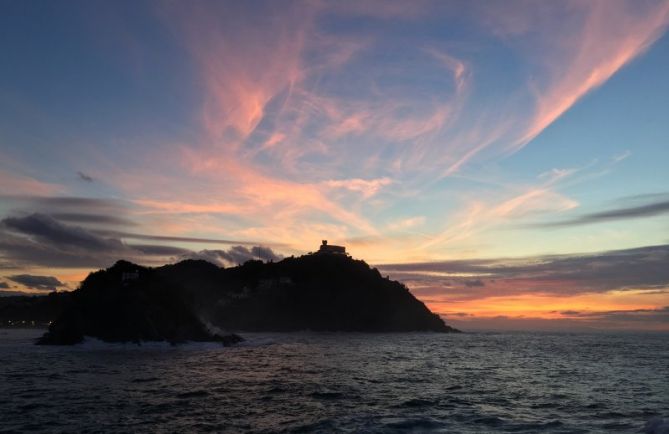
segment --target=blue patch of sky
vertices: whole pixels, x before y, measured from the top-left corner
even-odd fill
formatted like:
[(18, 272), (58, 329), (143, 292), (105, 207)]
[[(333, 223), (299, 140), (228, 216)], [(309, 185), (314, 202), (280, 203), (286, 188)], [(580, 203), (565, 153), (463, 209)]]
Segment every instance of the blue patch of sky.
[(669, 184), (669, 141), (669, 124), (666, 117), (666, 103), (669, 98), (669, 38), (666, 34), (651, 50), (622, 69), (601, 87), (586, 96), (544, 131), (521, 151), (499, 164), (505, 172), (523, 174), (529, 182), (539, 173), (554, 168), (580, 168), (598, 162), (585, 171), (595, 173), (611, 165), (613, 159), (629, 150), (630, 156), (612, 167), (606, 175), (592, 178), (583, 183), (570, 185), (566, 183), (562, 191), (582, 202), (585, 207), (595, 205), (606, 206), (610, 200), (623, 196), (666, 191)]
[[(0, 123), (3, 127), (3, 148), (20, 158), (30, 159), (37, 152), (45, 160), (67, 160), (69, 156), (92, 146), (112, 154), (125, 146), (124, 141), (131, 137), (132, 147), (155, 146), (148, 137), (174, 141), (181, 135), (188, 135), (193, 111), (201, 96), (197, 91), (190, 62), (182, 48), (178, 46), (147, 4), (128, 4), (123, 7), (106, 10), (111, 16), (94, 9), (105, 4), (79, 3), (53, 3), (14, 2), (7, 4), (0, 20), (3, 35), (0, 44), (6, 63), (0, 70), (0, 92), (4, 97), (0, 105)], [(118, 22), (123, 22), (123, 31), (114, 31)]]

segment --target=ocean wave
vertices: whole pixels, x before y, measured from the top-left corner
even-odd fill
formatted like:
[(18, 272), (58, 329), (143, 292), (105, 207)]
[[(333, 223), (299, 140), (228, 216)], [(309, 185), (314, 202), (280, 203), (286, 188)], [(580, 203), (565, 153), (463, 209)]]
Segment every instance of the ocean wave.
[(193, 350), (197, 351), (216, 350), (231, 348), (223, 346), (220, 342), (203, 342), (187, 341), (176, 345), (166, 341), (142, 341), (138, 343), (132, 342), (108, 342), (89, 336), (85, 336), (83, 342), (69, 347), (58, 346), (53, 348), (71, 348), (88, 351), (95, 350), (104, 350), (139, 351), (146, 351), (165, 350), (169, 351), (180, 350)]
[(669, 418), (655, 417), (647, 421), (643, 428), (643, 434), (669, 434)]
[[(666, 417), (666, 359), (669, 343), (665, 336), (552, 336), (524, 334), (474, 334), (444, 343), (439, 335), (263, 334), (245, 333), (246, 343), (226, 348), (217, 343), (194, 342), (173, 346), (166, 342), (128, 343), (107, 343), (91, 338), (74, 347), (34, 346), (31, 334), (9, 335), (6, 340), (0, 335), (0, 369), (2, 429), (11, 432), (188, 432), (208, 430), (218, 432), (405, 432), (624, 433), (669, 434), (669, 421)], [(550, 375), (554, 366), (568, 367), (573, 374), (565, 379)], [(591, 343), (608, 339), (616, 345), (599, 345), (596, 351), (580, 351)], [(565, 351), (554, 352), (556, 345)]]

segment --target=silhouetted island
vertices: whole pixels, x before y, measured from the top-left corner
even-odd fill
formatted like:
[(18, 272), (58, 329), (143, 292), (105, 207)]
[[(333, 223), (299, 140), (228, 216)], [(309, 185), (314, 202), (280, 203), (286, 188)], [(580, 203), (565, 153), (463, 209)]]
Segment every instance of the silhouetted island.
[(43, 344), (74, 344), (89, 336), (112, 342), (166, 341), (170, 342), (218, 340), (226, 344), (242, 339), (233, 334), (224, 334), (219, 331), (329, 331), (396, 332), (418, 331), (457, 332), (412, 295), (403, 284), (381, 276), (378, 270), (347, 255), (341, 246), (328, 246), (325, 242), (318, 252), (298, 257), (290, 257), (275, 263), (252, 260), (236, 267), (223, 268), (202, 260), (188, 260), (155, 268), (148, 268), (121, 260), (110, 268), (91, 273), (71, 295), (68, 305), (39, 342)]

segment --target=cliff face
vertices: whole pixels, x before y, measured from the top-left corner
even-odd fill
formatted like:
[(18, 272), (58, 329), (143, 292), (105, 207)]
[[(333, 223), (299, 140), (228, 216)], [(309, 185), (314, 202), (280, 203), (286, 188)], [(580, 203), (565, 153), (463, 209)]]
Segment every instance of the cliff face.
[(277, 331), (309, 330), (320, 331), (359, 331), (382, 332), (409, 331), (453, 331), (437, 315), (433, 314), (400, 283), (383, 278), (377, 270), (371, 268), (363, 261), (354, 260), (343, 255), (309, 255), (296, 258), (289, 258), (277, 263), (250, 262), (236, 268), (225, 270), (223, 286), (229, 291), (201, 310), (203, 314), (219, 327), (232, 330)]
[(330, 254), (288, 258), (276, 263), (249, 262), (237, 267), (224, 269), (203, 261), (189, 260), (156, 268), (146, 268), (120, 260), (111, 268), (91, 273), (72, 294), (69, 306), (51, 326), (41, 343), (77, 343), (86, 335), (109, 341), (147, 341), (222, 340), (226, 338), (209, 331), (215, 329), (242, 331), (357, 331), (380, 332), (421, 331), (456, 332), (412, 295), (404, 285), (383, 277), (364, 262), (341, 255)]

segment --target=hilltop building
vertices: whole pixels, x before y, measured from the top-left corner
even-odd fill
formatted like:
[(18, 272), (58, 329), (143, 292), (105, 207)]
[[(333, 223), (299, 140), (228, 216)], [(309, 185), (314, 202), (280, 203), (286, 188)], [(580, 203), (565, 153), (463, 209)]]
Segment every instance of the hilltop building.
[(334, 254), (347, 255), (346, 250), (344, 246), (330, 245), (329, 245), (327, 240), (322, 240), (322, 243), (317, 253), (320, 254)]
[(139, 279), (139, 270), (134, 270), (136, 271), (124, 272), (121, 275), (121, 281), (124, 286), (128, 284), (131, 280), (132, 281)]

